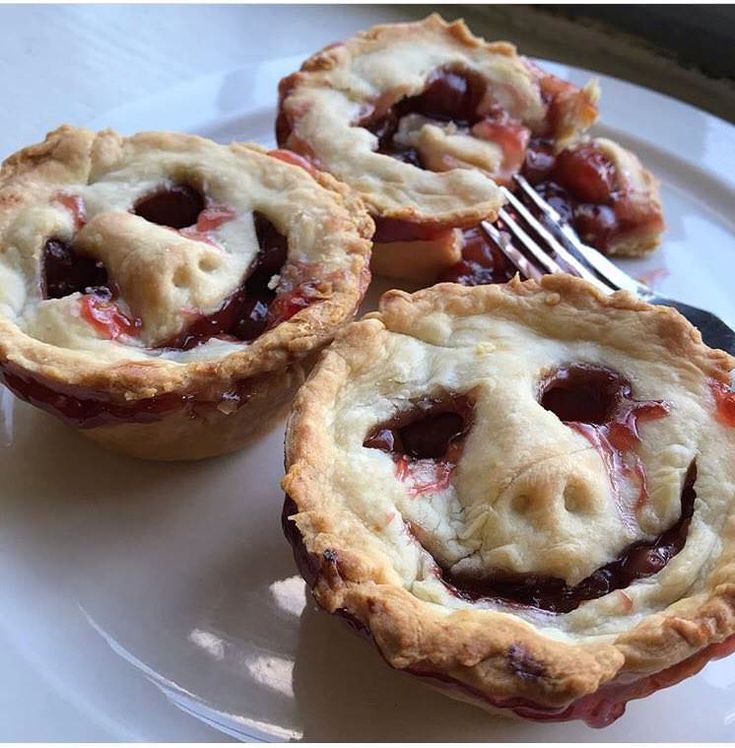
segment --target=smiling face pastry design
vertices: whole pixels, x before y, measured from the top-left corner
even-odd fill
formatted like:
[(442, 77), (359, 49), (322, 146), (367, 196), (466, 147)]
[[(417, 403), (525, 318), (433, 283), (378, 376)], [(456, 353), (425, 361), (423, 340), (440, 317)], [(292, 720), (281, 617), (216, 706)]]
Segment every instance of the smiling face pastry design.
[[(625, 703), (666, 682), (663, 672), (700, 655), (703, 663), (735, 630), (726, 580), (732, 579), (730, 525), (735, 486), (730, 468), (735, 434), (726, 417), (731, 358), (704, 346), (694, 328), (673, 310), (647, 305), (622, 292), (606, 298), (583, 280), (550, 275), (541, 281), (471, 288), (445, 284), (411, 295), (395, 291), (384, 295), (379, 312), (351, 326), (330, 351), (298, 396), (288, 431), (285, 524), (303, 572), (323, 608), (353, 616), (366, 628), (391, 665), (450, 683), (475, 701), (543, 719), (581, 718), (603, 725), (622, 713)], [(637, 690), (619, 691), (620, 684), (634, 682)], [(684, 643), (680, 631), (699, 632)], [(520, 658), (538, 672), (532, 678)]]

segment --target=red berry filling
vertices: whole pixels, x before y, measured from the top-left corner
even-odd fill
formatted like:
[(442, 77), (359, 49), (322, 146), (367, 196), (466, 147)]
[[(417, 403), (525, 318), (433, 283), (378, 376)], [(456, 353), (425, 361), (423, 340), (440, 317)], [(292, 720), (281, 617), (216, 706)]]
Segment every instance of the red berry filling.
[(716, 411), (716, 419), (721, 423), (730, 427), (735, 427), (735, 393), (728, 386), (721, 382), (716, 381), (712, 381), (710, 386), (715, 399)]
[(447, 270), (438, 280), (446, 282), (454, 282), (470, 286), (494, 283), (505, 283), (515, 276), (516, 271), (495, 243), (491, 241), (480, 226), (463, 230), (463, 240), (462, 259), (455, 265)]
[(439, 70), (429, 77), (426, 88), (418, 95), (403, 98), (384, 111), (380, 111), (381, 107), (377, 105), (373, 112), (358, 123), (378, 137), (378, 152), (423, 168), (420, 155), (415, 149), (396, 142), (395, 138), (401, 119), (410, 114), (419, 114), (439, 122), (454, 122), (458, 127), (469, 128), (481, 118), (478, 111), (487, 87), (483, 78), (475, 73), (450, 70)]
[(200, 214), (205, 210), (206, 202), (203, 195), (191, 185), (175, 184), (159, 190), (138, 200), (134, 206), (132, 212), (137, 215), (152, 223), (176, 229), (182, 229), (196, 225)]
[(47, 299), (58, 299), (78, 292), (84, 294), (99, 291), (109, 294), (108, 279), (107, 272), (102, 262), (91, 257), (77, 252), (71, 244), (58, 239), (49, 239), (44, 246), (42, 262), (42, 276), (41, 280), (43, 297)]
[(105, 337), (114, 340), (122, 336), (134, 336), (139, 332), (142, 326), (142, 320), (127, 316), (112, 299), (111, 295), (87, 294), (81, 300), (81, 315)]
[(396, 474), (400, 480), (409, 484), (411, 493), (415, 495), (440, 490), (448, 486), (460, 455), (464, 440), (472, 424), (473, 400), (467, 395), (447, 395), (442, 397), (422, 399), (414, 403), (411, 409), (374, 428), (364, 440), (364, 447), (381, 450), (392, 455), (396, 468)]
[[(505, 179), (518, 172), (522, 173), (575, 229), (584, 241), (603, 251), (609, 250), (620, 236), (650, 224), (662, 225), (657, 209), (642, 209), (631, 205), (630, 199), (621, 188), (615, 166), (604, 153), (591, 144), (565, 150), (556, 156), (552, 137), (557, 128), (559, 102), (575, 88), (549, 74), (540, 78), (541, 91), (548, 108), (546, 125), (543, 134), (530, 139), (530, 130), (504, 110), (489, 101), (487, 83), (475, 73), (444, 69), (434, 72), (422, 94), (401, 99), (386, 109), (378, 103), (370, 114), (358, 123), (378, 136), (378, 151), (424, 169), (419, 151), (394, 140), (400, 121), (405, 115), (417, 113), (439, 122), (453, 122), (474, 136), (501, 145), (504, 155), (499, 178)], [(483, 261), (471, 260), (467, 255), (474, 250), (470, 247), (460, 262), (440, 279), (473, 285), (505, 281), (515, 273), (515, 268), (503, 257), (491, 257), (489, 252)], [(429, 238), (425, 227), (406, 222), (399, 230), (389, 219), (385, 228), (383, 219), (377, 222), (375, 242), (406, 241)], [(476, 236), (465, 236), (466, 245), (477, 245)]]

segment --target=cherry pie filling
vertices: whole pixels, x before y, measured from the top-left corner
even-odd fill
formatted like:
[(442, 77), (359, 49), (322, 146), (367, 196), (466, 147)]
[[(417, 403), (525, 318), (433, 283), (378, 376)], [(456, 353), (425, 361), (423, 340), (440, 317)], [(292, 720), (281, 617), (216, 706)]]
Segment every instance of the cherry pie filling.
[[(510, 183), (511, 174), (522, 173), (574, 228), (584, 241), (606, 253), (621, 237), (652, 227), (663, 228), (658, 208), (637, 204), (622, 184), (615, 165), (606, 154), (592, 144), (569, 148), (556, 155), (553, 140), (560, 114), (559, 103), (572, 86), (550, 75), (539, 78), (542, 96), (548, 108), (544, 131), (534, 133), (496, 104), (490, 104), (489, 85), (481, 76), (470, 71), (439, 69), (429, 76), (424, 92), (400, 100), (387, 108), (378, 101), (370, 113), (357, 122), (378, 137), (377, 151), (420, 168), (428, 168), (417, 149), (396, 140), (401, 120), (409, 114), (418, 114), (437, 123), (451, 123), (460, 132), (501, 145), (504, 155), (501, 180)], [(506, 282), (517, 271), (479, 227), (463, 229), (464, 243), (461, 260), (438, 280), (472, 285)], [(431, 239), (448, 230), (446, 226), (413, 224), (409, 222), (377, 217), (374, 241), (378, 243)]]
[[(259, 251), (242, 283), (213, 314), (197, 316), (184, 331), (158, 348), (188, 350), (214, 337), (247, 343), (322, 297), (321, 283), (310, 278), (309, 267), (304, 265), (287, 265), (287, 240), (263, 213), (255, 212), (254, 218)], [(45, 244), (42, 257), (41, 290), (44, 299), (59, 299), (77, 292), (82, 294), (80, 313), (101, 335), (112, 340), (122, 337), (135, 337), (142, 328), (142, 321), (127, 312), (116, 285), (110, 278), (102, 262), (77, 250), (73, 243), (52, 236)], [(143, 422), (156, 419), (192, 400), (191, 396), (163, 395), (126, 404), (110, 402), (104, 393), (81, 387), (52, 386), (39, 377), (32, 376), (6, 361), (0, 368), (2, 380), (17, 396), (53, 413), (78, 427), (89, 428), (122, 420)], [(211, 241), (210, 232), (235, 216), (229, 209), (208, 205), (203, 195), (191, 185), (173, 184), (144, 197), (135, 203), (131, 212), (152, 223), (167, 227), (191, 238)], [(84, 207), (78, 197), (62, 194), (53, 198), (73, 213), (77, 229), (84, 225)], [(274, 283), (274, 276), (281, 276), (278, 285)]]

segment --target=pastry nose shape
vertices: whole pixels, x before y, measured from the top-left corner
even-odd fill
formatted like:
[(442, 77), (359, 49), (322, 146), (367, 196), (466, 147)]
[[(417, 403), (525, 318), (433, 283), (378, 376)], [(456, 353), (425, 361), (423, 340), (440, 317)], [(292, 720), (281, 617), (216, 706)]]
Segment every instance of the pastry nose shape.
[(488, 567), (516, 573), (531, 573), (562, 578), (569, 584), (575, 584), (612, 559), (635, 538), (633, 531), (622, 519), (617, 511), (610, 481), (599, 454), (591, 449), (556, 456), (536, 463), (518, 475), (494, 503), (489, 521), (485, 524), (482, 542), (484, 564)]
[(111, 278), (134, 313), (143, 320), (143, 339), (149, 345), (155, 345), (174, 336), (187, 321), (182, 310), (213, 311), (238, 284), (247, 267), (243, 257), (228, 254), (216, 247), (201, 241), (194, 241), (166, 228), (152, 224), (133, 214), (112, 212), (95, 216), (77, 235), (76, 244), (93, 256), (102, 259)]

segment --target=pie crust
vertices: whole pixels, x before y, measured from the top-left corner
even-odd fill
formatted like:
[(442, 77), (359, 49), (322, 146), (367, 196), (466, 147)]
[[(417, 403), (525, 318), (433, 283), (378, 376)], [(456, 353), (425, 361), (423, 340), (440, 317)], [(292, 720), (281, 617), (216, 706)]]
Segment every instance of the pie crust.
[[(471, 288), (445, 283), (413, 294), (391, 290), (381, 299), (380, 310), (347, 327), (324, 354), (295, 400), (287, 428), (284, 527), (301, 571), (321, 608), (343, 616), (372, 639), (390, 666), (422, 676), (452, 695), (502, 713), (540, 720), (582, 719), (594, 726), (606, 726), (624, 712), (626, 702), (678, 681), (735, 648), (735, 480), (731, 469), (735, 440), (735, 399), (729, 389), (733, 358), (703, 345), (699, 332), (672, 308), (651, 306), (622, 291), (607, 297), (581, 279), (560, 275)], [(449, 438), (437, 452), (436, 435), (447, 426), (446, 412), (454, 415)]]
[[(319, 52), (304, 62), (301, 70), (283, 79), (279, 88), (279, 112), (275, 130), (279, 144), (296, 152), (351, 186), (362, 197), (376, 220), (372, 268), (378, 274), (425, 284), (452, 275), (468, 277), (456, 267), (464, 259), (462, 231), (471, 230), (484, 220), (494, 221), (504, 201), (497, 183), (512, 184), (512, 174), (533, 170), (529, 160), (540, 153), (545, 161), (576, 144), (597, 118), (598, 87), (594, 81), (580, 89), (548, 73), (517, 53), (515, 47), (505, 42), (488, 42), (473, 35), (462, 20), (448, 23), (435, 13), (420, 22), (376, 26)], [(611, 204), (632, 183), (640, 188), (624, 207), (637, 208), (636, 219), (656, 213), (656, 219), (617, 234), (601, 248), (612, 254), (641, 254), (653, 248), (663, 227), (656, 184), (633, 155), (608, 140), (600, 141), (615, 177), (615, 195), (606, 199)], [(611, 209), (588, 206), (583, 210), (601, 212), (609, 222)], [(506, 280), (503, 272), (495, 280)]]
[[(131, 455), (161, 459), (199, 458), (234, 450), (280, 413), (303, 378), (312, 357), (355, 312), (369, 280), (368, 264), (373, 223), (358, 197), (330, 176), (318, 172), (292, 155), (250, 144), (221, 145), (199, 137), (170, 133), (142, 133), (126, 139), (112, 131), (94, 132), (63, 125), (44, 140), (9, 157), (0, 170), (0, 369), (4, 383), (17, 395), (81, 428), (87, 437)], [(265, 260), (280, 256), (279, 267), (270, 268)], [(253, 291), (257, 271), (263, 275), (261, 287)], [(257, 318), (256, 332), (246, 325)]]

